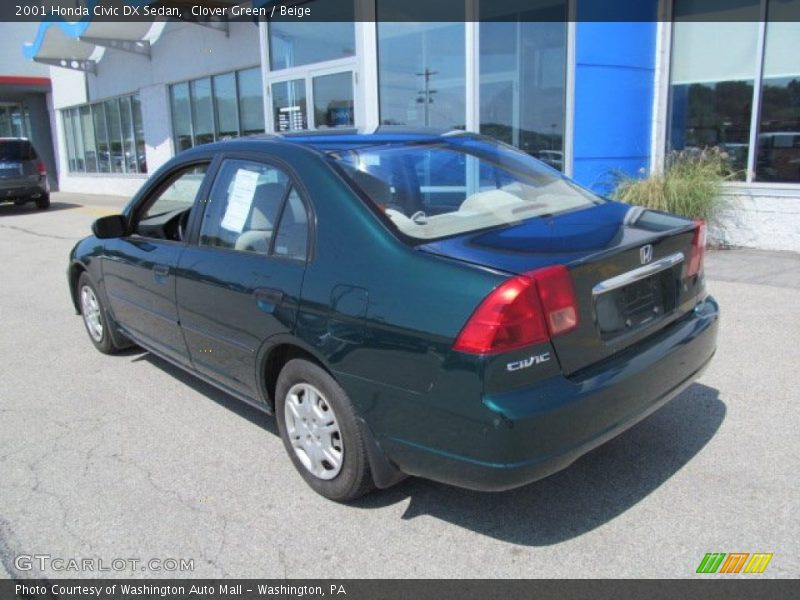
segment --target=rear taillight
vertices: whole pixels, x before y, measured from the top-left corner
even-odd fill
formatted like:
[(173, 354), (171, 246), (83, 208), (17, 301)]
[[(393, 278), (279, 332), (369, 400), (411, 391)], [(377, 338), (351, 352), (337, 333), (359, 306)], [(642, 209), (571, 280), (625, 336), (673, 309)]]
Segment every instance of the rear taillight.
[(47, 173), (45, 164), (42, 160), (38, 160), (37, 167), (39, 175), (43, 176)]
[(454, 350), (475, 354), (487, 354), (503, 352), (547, 341), (550, 337), (566, 333), (577, 326), (577, 304), (568, 270), (562, 265), (556, 265), (511, 278), (492, 291), (477, 308), (458, 336), (453, 346)]
[(703, 260), (705, 251), (707, 230), (705, 222), (701, 220), (696, 220), (692, 241), (691, 254), (687, 270), (687, 276), (690, 277), (694, 276), (701, 272), (703, 267)]
[(576, 327), (578, 321), (576, 300), (569, 272), (563, 265), (555, 265), (534, 272), (532, 276), (536, 280), (538, 293), (541, 302), (550, 336), (555, 336), (569, 332)]

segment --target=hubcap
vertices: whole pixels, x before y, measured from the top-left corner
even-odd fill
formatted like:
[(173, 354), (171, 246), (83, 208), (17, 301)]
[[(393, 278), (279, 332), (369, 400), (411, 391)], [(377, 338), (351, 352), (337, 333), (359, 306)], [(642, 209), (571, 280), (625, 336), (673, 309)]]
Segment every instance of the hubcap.
[(334, 479), (341, 470), (344, 452), (341, 434), (337, 420), (332, 408), (322, 393), (309, 383), (298, 383), (291, 387), (286, 396), (284, 410), (287, 433), (296, 455), (306, 469), (315, 476), (324, 480)]
[(103, 326), (100, 307), (99, 303), (92, 289), (88, 286), (83, 286), (81, 290), (81, 304), (83, 317), (88, 331), (93, 340), (97, 342), (101, 342), (103, 337)]

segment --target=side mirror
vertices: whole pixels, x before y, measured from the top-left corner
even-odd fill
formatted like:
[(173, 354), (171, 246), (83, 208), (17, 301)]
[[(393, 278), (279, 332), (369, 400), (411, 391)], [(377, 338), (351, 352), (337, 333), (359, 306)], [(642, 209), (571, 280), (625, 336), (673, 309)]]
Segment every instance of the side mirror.
[(92, 231), (97, 238), (102, 239), (108, 239), (121, 237), (125, 234), (126, 226), (125, 218), (121, 215), (111, 215), (97, 219), (92, 226)]

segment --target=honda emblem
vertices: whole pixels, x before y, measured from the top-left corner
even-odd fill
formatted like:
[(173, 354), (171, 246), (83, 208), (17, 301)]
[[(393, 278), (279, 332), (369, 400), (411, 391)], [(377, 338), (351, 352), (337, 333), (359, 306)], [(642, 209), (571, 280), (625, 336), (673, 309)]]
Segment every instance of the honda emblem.
[(650, 263), (653, 259), (653, 246), (649, 244), (645, 245), (646, 246), (641, 247), (639, 252), (640, 256), (640, 261), (642, 265)]

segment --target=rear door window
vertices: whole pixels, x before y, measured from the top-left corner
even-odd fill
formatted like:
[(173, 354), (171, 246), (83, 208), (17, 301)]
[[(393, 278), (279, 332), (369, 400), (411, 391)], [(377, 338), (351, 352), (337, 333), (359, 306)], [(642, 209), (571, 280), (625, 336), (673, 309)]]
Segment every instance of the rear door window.
[(282, 212), (274, 245), (274, 255), (303, 261), (307, 259), (308, 251), (309, 225), (308, 216), (304, 203), (294, 187), (290, 192)]
[(207, 208), (201, 226), (200, 244), (203, 245), (263, 254), (268, 254), (277, 225), (280, 211), (289, 188), (289, 178), (283, 171), (269, 164), (251, 161), (230, 159), (223, 162), (211, 191)]
[(308, 253), (308, 214), (303, 201), (286, 173), (276, 166), (260, 162), (236, 159), (227, 159), (222, 164), (211, 191), (201, 226), (200, 245), (272, 256), (305, 260)]

